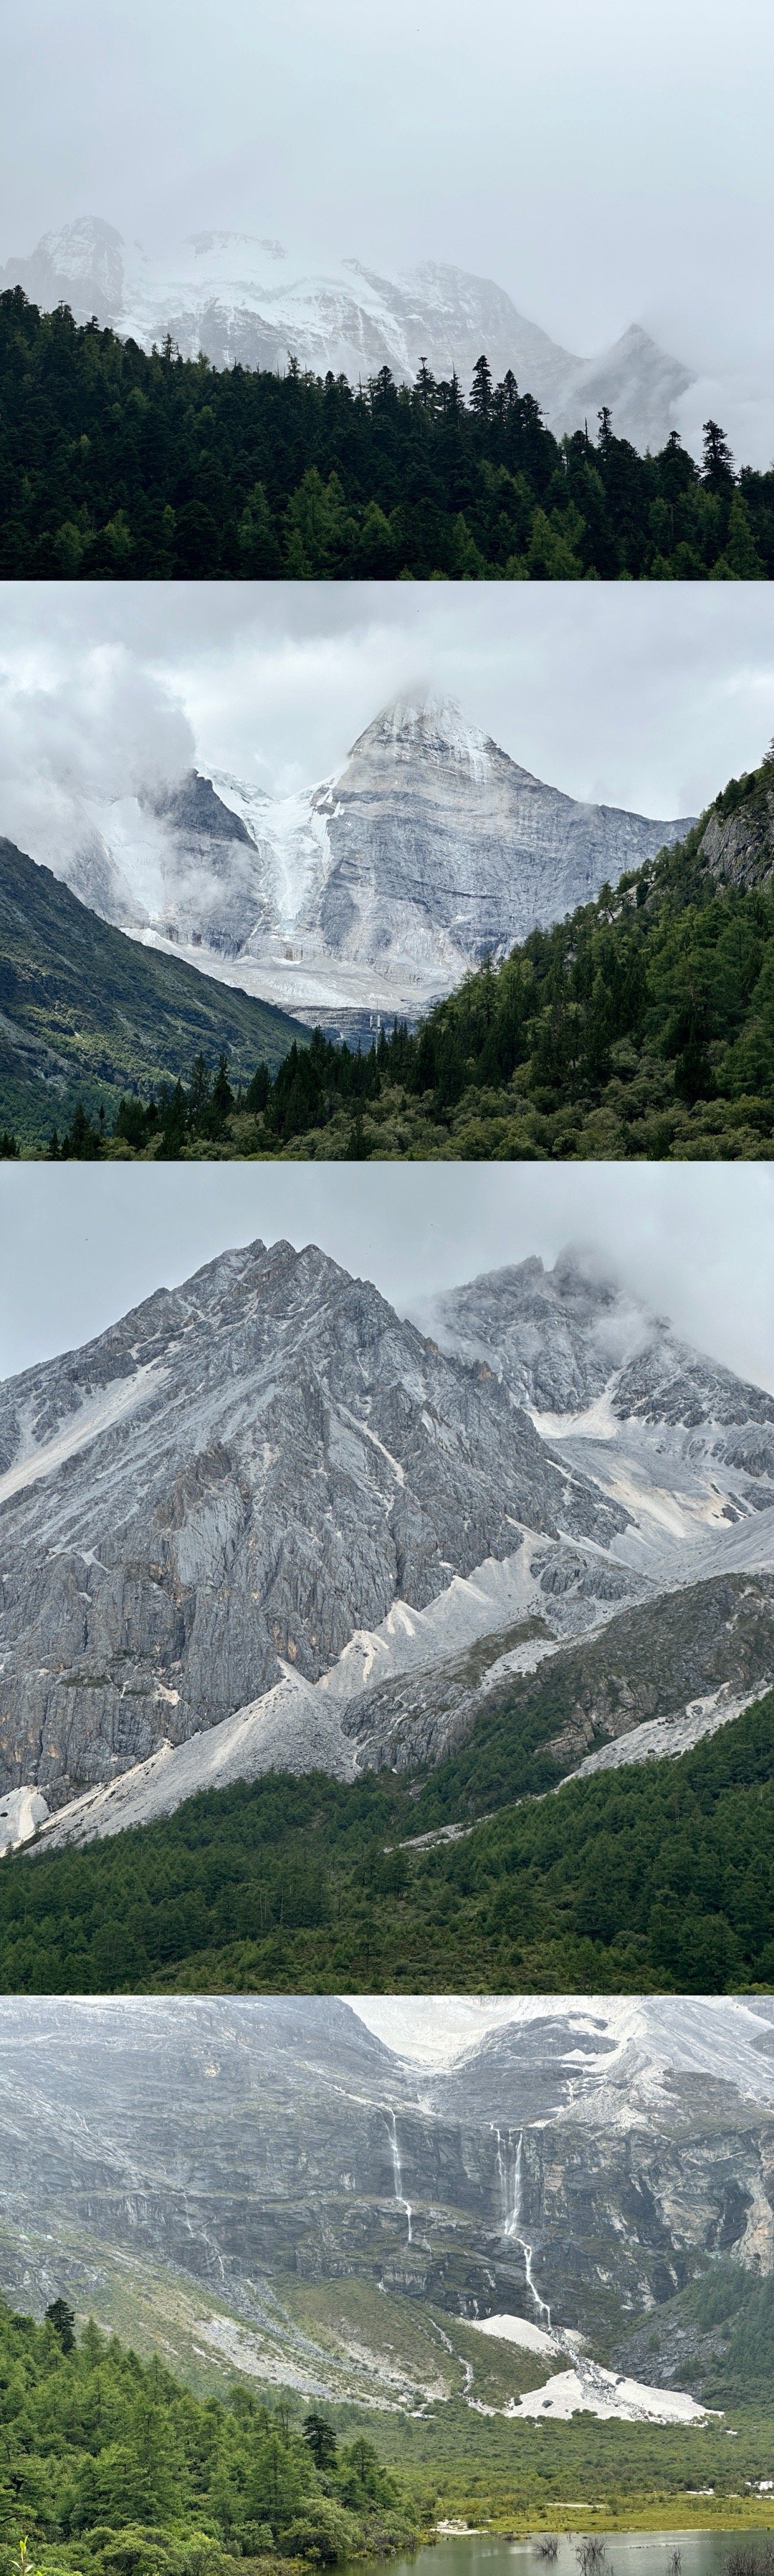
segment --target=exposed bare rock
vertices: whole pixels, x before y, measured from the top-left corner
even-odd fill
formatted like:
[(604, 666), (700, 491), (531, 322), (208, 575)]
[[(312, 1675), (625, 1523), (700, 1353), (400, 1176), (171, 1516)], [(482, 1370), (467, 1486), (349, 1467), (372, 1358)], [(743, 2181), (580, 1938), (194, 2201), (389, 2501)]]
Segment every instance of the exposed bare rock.
[(82, 1351), (30, 1370), (0, 1389), (0, 1526), (3, 1542), (0, 1600), (0, 1744), (5, 1786), (43, 1788), (50, 1806), (243, 1708), (290, 1672), (314, 1682), (361, 1628), (375, 1629), (396, 1599), (421, 1608), (485, 1559), (518, 1552), (523, 1529), (588, 1538), (604, 1548), (626, 1528), (627, 1513), (550, 1455), (526, 1414), (499, 1380), (440, 1352), (398, 1317), (370, 1283), (354, 1279), (317, 1250), (280, 1243), (224, 1254), (175, 1292), (161, 1291)]

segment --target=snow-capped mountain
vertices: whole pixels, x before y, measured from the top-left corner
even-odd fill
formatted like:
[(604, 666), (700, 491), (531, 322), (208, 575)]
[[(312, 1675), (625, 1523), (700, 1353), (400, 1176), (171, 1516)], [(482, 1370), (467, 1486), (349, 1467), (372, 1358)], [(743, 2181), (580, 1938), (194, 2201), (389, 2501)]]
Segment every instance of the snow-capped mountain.
[(357, 259), (345, 259), (325, 273), (296, 271), (280, 243), (241, 233), (208, 230), (187, 238), (171, 266), (152, 259), (98, 217), (84, 217), (42, 237), (31, 254), (11, 257), (0, 274), (0, 286), (18, 285), (46, 310), (66, 300), (80, 322), (96, 316), (148, 349), (170, 333), (186, 357), (202, 349), (218, 367), (235, 364), (285, 369), (290, 355), (317, 372), (343, 372), (356, 384), (387, 364), (397, 380), (413, 381), (421, 356), (440, 380), (456, 370), (465, 389), (483, 351), (498, 379), (511, 368), (522, 392), (534, 395), (556, 433), (595, 424), (602, 404), (610, 406), (616, 431), (641, 447), (659, 448), (677, 424), (677, 407), (695, 379), (689, 369), (659, 348), (641, 327), (633, 323), (610, 349), (587, 361), (563, 349), (521, 314), (495, 282), (431, 261), (392, 281), (363, 266)]
[(455, 703), (430, 696), (395, 699), (358, 737), (341, 772), (309, 790), (277, 801), (218, 770), (111, 804), (82, 800), (66, 853), (49, 846), (34, 850), (101, 916), (154, 944), (173, 941), (190, 962), (310, 1020), (336, 1008), (394, 1011), (412, 1018), (488, 953), (500, 958), (537, 924), (546, 926), (685, 834), (691, 818), (652, 820), (612, 806), (583, 803), (537, 779), (465, 718)]
[[(351, 1777), (362, 1768), (436, 1761), (472, 1728), (490, 1690), (534, 1675), (547, 1658), (564, 1657), (563, 1722), (551, 1739), (559, 1779), (582, 1762), (660, 1749), (673, 1753), (730, 1718), (774, 1678), (774, 1399), (677, 1343), (667, 1326), (569, 1259), (546, 1278), (538, 1262), (482, 1280), (442, 1303), (438, 1340), (401, 1321), (376, 1290), (315, 1250), (257, 1244), (221, 1256), (175, 1292), (161, 1291), (83, 1350), (29, 1370), (0, 1389), (0, 1488), (4, 1541), (0, 1648), (4, 1687), (1, 1850), (44, 1825), (40, 1847), (115, 1831), (176, 1807), (200, 1788), (281, 1768)], [(596, 1407), (594, 1429), (576, 1427), (578, 1392)]]
[(569, 1253), (547, 1274), (539, 1258), (482, 1277), (436, 1301), (429, 1320), (445, 1347), (469, 1361), (490, 1364), (550, 1443), (634, 1515), (624, 1548), (641, 1564), (664, 1565), (671, 1554), (704, 1565), (717, 1538), (739, 1531), (739, 1544), (726, 1553), (729, 1562), (758, 1562), (758, 1514), (774, 1515), (774, 1398), (682, 1343), (671, 1327), (587, 1261)]

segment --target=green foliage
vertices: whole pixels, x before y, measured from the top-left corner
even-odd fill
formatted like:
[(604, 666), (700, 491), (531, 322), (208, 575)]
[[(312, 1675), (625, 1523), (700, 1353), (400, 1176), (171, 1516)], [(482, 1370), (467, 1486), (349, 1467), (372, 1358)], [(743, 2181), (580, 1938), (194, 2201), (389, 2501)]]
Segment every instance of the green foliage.
[[(218, 2576), (226, 2563), (273, 2552), (317, 2565), (412, 2544), (417, 2520), (398, 2480), (361, 2436), (339, 2445), (330, 2427), (330, 2445), (315, 2450), (284, 2399), (273, 2410), (239, 2384), (227, 2401), (196, 2399), (155, 2357), (148, 2363), (89, 2322), (79, 2342), (60, 2334), (51, 2310), (42, 2326), (0, 2304), (0, 2385), (3, 2399), (0, 2438), (0, 2538), (22, 2546), (21, 2566), (28, 2563), (30, 2545), (68, 2544), (64, 2562), (106, 2576)], [(64, 2300), (53, 2305), (70, 2316)]]
[[(455, 2401), (419, 2419), (379, 2417), (374, 2422), (381, 2456), (399, 2464), (400, 2473), (423, 2515), (465, 2516), (474, 2527), (490, 2518), (501, 2531), (567, 2530), (567, 2499), (586, 2499), (585, 2511), (571, 2514), (580, 2539), (586, 2531), (622, 2528), (671, 2531), (714, 2526), (724, 2533), (757, 2521), (762, 2535), (771, 2519), (771, 2497), (744, 2495), (745, 2481), (771, 2475), (771, 2422), (767, 2389), (757, 2409), (737, 2405), (731, 2417), (692, 2428), (604, 2422), (580, 2412), (568, 2423), (545, 2421), (511, 2423), (484, 2418)], [(620, 2565), (614, 2549), (608, 2555), (608, 2568)], [(770, 2576), (762, 2550), (759, 2576)]]
[(703, 464), (697, 468), (674, 432), (658, 455), (640, 455), (602, 412), (596, 444), (584, 430), (557, 441), (529, 392), (520, 393), (511, 371), (495, 386), (485, 355), (478, 360), (467, 402), (455, 378), (437, 384), (423, 362), (415, 387), (396, 386), (387, 367), (355, 392), (343, 376), (322, 379), (291, 364), (285, 376), (238, 366), (218, 371), (203, 357), (183, 362), (170, 340), (150, 356), (93, 323), (77, 328), (67, 307), (43, 316), (18, 288), (0, 295), (0, 574), (12, 578), (122, 579), (217, 578), (365, 579), (760, 579), (774, 571), (774, 472), (736, 471), (720, 428), (707, 423)]
[(46, 2317), (53, 2327), (61, 2344), (63, 2352), (67, 2354), (73, 2350), (75, 2345), (75, 2314), (63, 2297), (59, 2297), (46, 2309)]
[[(207, 1091), (199, 1132), (216, 1146), (236, 1103), (226, 1069), (226, 1055), (236, 1081), (250, 1077), (258, 1055), (275, 1071), (291, 1042), (302, 1057), (304, 1036), (285, 1014), (208, 978), (179, 959), (144, 948), (98, 918), (56, 878), (5, 841), (0, 841), (0, 1118), (8, 1124), (0, 1139), (0, 1158), (16, 1154), (19, 1138), (26, 1149), (45, 1151), (56, 1126), (70, 1156), (94, 1159), (104, 1150), (126, 1156), (168, 1128), (165, 1151), (175, 1152), (173, 1088), (194, 1062), (193, 1084)], [(143, 1105), (155, 1095), (149, 1120)]]
[(721, 1992), (774, 1987), (774, 1692), (685, 1755), (606, 1772), (509, 1805), (530, 1755), (528, 1737), (500, 1767), (496, 1807), (458, 1840), (412, 1849), (415, 1838), (455, 1808), (459, 1755), (424, 1780), (380, 1773), (346, 1785), (314, 1774), (297, 1779), (280, 1774), (197, 1797), (164, 1821), (56, 1855), (8, 1857), (0, 1869), (0, 1989), (5, 1992), (194, 1991), (598, 1991)]

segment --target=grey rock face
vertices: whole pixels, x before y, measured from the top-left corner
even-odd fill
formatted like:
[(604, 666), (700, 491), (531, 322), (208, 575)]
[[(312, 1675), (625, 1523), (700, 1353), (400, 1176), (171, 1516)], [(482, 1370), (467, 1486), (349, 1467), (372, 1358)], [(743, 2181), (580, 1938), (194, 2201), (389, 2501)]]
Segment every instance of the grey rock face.
[[(672, 1549), (686, 1560), (692, 1548), (708, 1546), (735, 1523), (774, 1506), (774, 1398), (683, 1343), (663, 1318), (656, 1317), (592, 1265), (569, 1252), (547, 1274), (538, 1259), (485, 1276), (437, 1301), (433, 1323), (448, 1348), (492, 1366), (566, 1456), (600, 1479), (610, 1492), (623, 1473), (635, 1481), (645, 1519), (657, 1503), (657, 1488), (671, 1489), (679, 1505), (672, 1532)], [(659, 1539), (654, 1519), (651, 1543), (666, 1564), (670, 1541), (665, 1525)]]
[[(548, 1713), (537, 1737), (557, 1779), (627, 1747), (637, 1759), (647, 1730), (647, 1751), (662, 1755), (682, 1750), (710, 1729), (714, 1699), (722, 1723), (730, 1696), (735, 1705), (771, 1687), (774, 1676), (774, 1574), (724, 1576), (637, 1601), (645, 1587), (614, 1566), (576, 1565), (550, 1554), (542, 1579), (555, 1642), (524, 1672), (517, 1654), (503, 1653), (487, 1667), (481, 1652), (438, 1666), (435, 1671), (385, 1682), (351, 1700), (343, 1719), (343, 1732), (356, 1743), (359, 1767), (405, 1770), (419, 1763), (437, 1762), (466, 1738), (480, 1719), (496, 1718), (504, 1700), (514, 1727)], [(597, 1621), (592, 1636), (572, 1636), (574, 1610), (579, 1630)], [(599, 1632), (599, 1610), (613, 1604), (612, 1616)], [(693, 1726), (684, 1722), (688, 1709), (696, 1712)], [(562, 1723), (556, 1728), (557, 1703), (563, 1708)]]
[(83, 899), (116, 923), (183, 944), (194, 963), (227, 957), (232, 980), (296, 1007), (374, 1000), (414, 1009), (455, 985), (485, 955), (501, 958), (536, 925), (547, 925), (684, 835), (688, 820), (655, 821), (615, 807), (582, 803), (538, 780), (465, 719), (454, 703), (428, 698), (395, 700), (359, 736), (340, 775), (305, 793), (278, 802), (224, 774), (191, 777), (174, 790), (83, 812), (70, 857), (48, 857)]
[(0, 1389), (0, 1747), (5, 1787), (42, 1786), (51, 1805), (145, 1757), (167, 1738), (178, 1744), (258, 1697), (289, 1669), (315, 1681), (360, 1627), (374, 1628), (398, 1597), (421, 1608), (488, 1556), (514, 1555), (523, 1529), (611, 1543), (627, 1526), (627, 1513), (553, 1458), (510, 1393), (486, 1368), (446, 1356), (397, 1316), (369, 1283), (353, 1279), (318, 1251), (279, 1244), (225, 1254), (174, 1293), (163, 1290), (84, 1350), (28, 1371)]
[(163, 914), (155, 916), (157, 927), (172, 940), (232, 957), (238, 952), (248, 935), (267, 937), (277, 928), (274, 908), (260, 881), (253, 837), (240, 817), (224, 806), (209, 780), (193, 772), (180, 788), (144, 801), (162, 829)]
[(658, 823), (616, 808), (584, 805), (537, 780), (462, 717), (454, 703), (397, 701), (381, 713), (354, 745), (344, 773), (319, 800), (332, 861), (322, 895), (308, 907), (299, 927), (320, 930), (332, 953), (357, 954), (366, 930), (370, 953), (385, 952), (400, 941), (418, 955), (430, 929), (462, 963), (504, 953), (538, 923), (548, 923), (599, 891), (600, 885), (682, 835), (684, 822)]
[(774, 762), (768, 761), (758, 776), (757, 789), (728, 813), (712, 809), (699, 846), (699, 857), (719, 883), (729, 883), (744, 891), (771, 884), (774, 873)]
[(771, 2270), (773, 2130), (771, 2061), (765, 2055), (765, 2028), (745, 2002), (592, 2000), (525, 2002), (517, 2018), (441, 2070), (403, 2058), (366, 2033), (354, 2012), (331, 1999), (176, 2000), (134, 2003), (7, 2001), (0, 2005), (0, 2204), (7, 2243), (38, 2227), (44, 2206), (54, 2264), (59, 2233), (66, 2248), (110, 2243), (130, 2259), (150, 2254), (221, 2291), (236, 2312), (256, 2316), (284, 2278), (355, 2275), (463, 2315), (536, 2314), (526, 2263), (556, 2323), (594, 2333), (667, 2300), (721, 2250), (754, 2270)]
[(660, 447), (676, 424), (676, 406), (695, 378), (681, 362), (658, 348), (639, 325), (632, 325), (612, 348), (588, 362), (563, 349), (517, 311), (510, 297), (494, 283), (443, 263), (426, 262), (398, 279), (387, 279), (350, 258), (328, 275), (277, 275), (281, 245), (227, 232), (201, 233), (184, 244), (174, 272), (155, 265), (99, 218), (83, 218), (43, 237), (31, 255), (10, 258), (0, 276), (2, 286), (19, 285), (46, 309), (67, 300), (79, 322), (96, 315), (149, 348), (170, 332), (185, 356), (203, 349), (215, 365), (285, 368), (291, 355), (316, 372), (346, 372), (354, 384), (388, 364), (397, 380), (413, 380), (422, 356), (439, 379), (457, 372), (465, 386), (483, 349), (497, 378), (512, 369), (523, 393), (531, 392), (558, 433), (591, 424), (603, 403), (612, 409), (616, 431), (641, 446)]

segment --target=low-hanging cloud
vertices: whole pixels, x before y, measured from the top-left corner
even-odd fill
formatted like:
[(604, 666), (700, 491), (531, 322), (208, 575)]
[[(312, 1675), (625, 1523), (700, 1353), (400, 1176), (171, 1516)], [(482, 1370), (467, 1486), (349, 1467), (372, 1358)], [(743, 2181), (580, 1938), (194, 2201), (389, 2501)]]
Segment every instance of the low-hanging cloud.
[(0, 670), (0, 832), (59, 876), (99, 826), (99, 810), (118, 800), (172, 788), (194, 764), (194, 739), (191, 724), (180, 701), (163, 679), (149, 672), (126, 646), (107, 641), (73, 653), (68, 671), (53, 663), (44, 675), (29, 664)]

